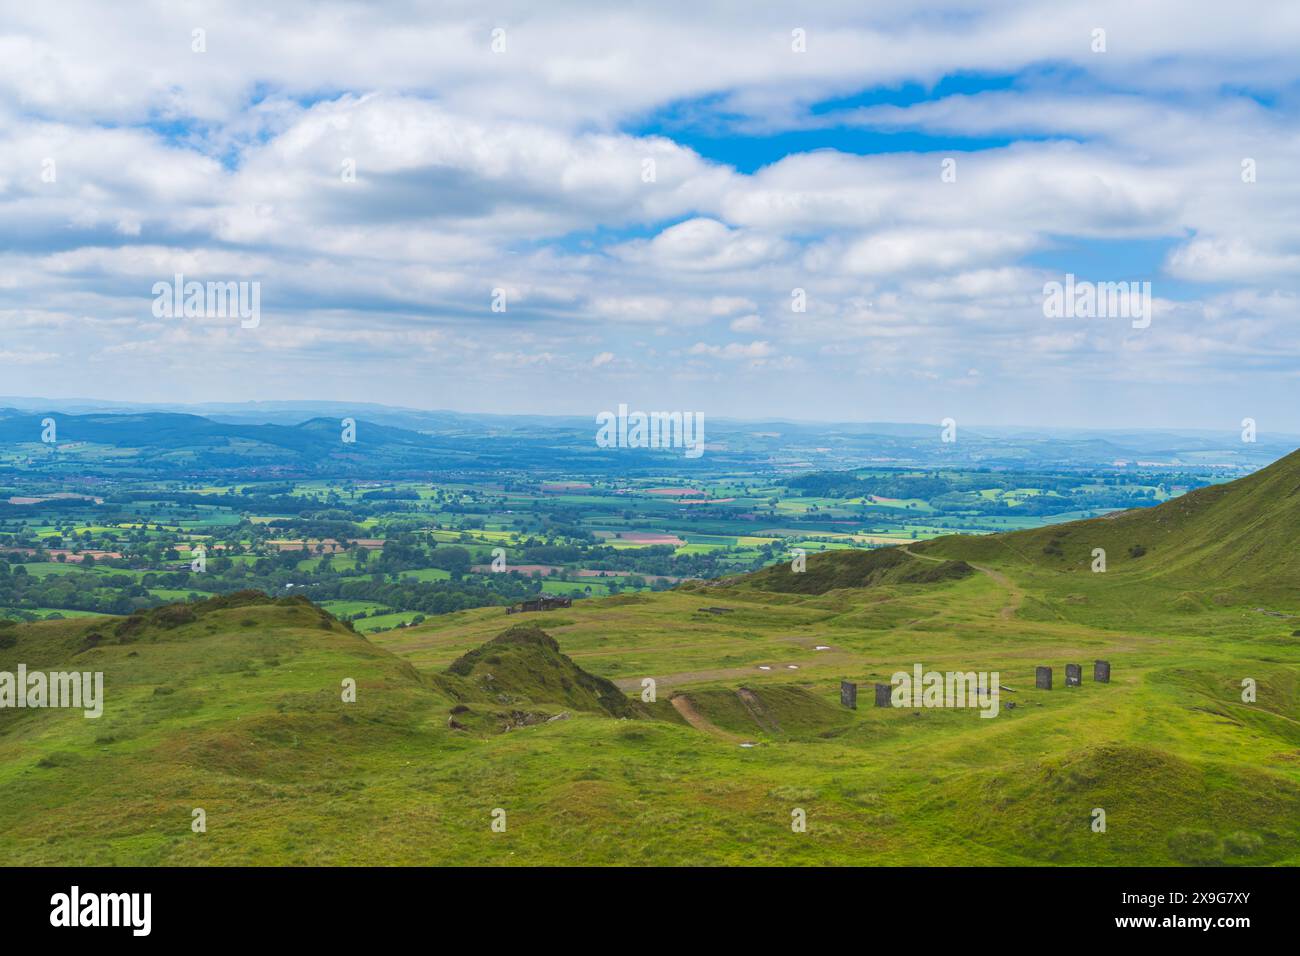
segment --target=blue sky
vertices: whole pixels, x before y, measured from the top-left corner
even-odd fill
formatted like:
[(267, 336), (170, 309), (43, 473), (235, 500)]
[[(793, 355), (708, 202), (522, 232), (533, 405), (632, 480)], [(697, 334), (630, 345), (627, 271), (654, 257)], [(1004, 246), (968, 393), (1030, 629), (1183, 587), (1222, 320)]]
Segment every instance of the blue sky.
[[(580, 4), (384, 5), (293, 3), (106, 12), (90, 2), (14, 12), (0, 44), (0, 359), (5, 393), (171, 402), (312, 398), (486, 411), (593, 415), (621, 403), (730, 417), (933, 422), (949, 417), (1003, 425), (1234, 428), (1244, 416), (1279, 430), (1298, 430), (1296, 309), (1300, 254), (1297, 21), (1271, 5), (1246, 14), (1206, 2), (947, 2), (874, 10), (855, 3), (708, 7), (670, 1), (642, 11), (606, 11)], [(1122, 316), (1047, 317), (1043, 286), (1068, 274), (1092, 283), (1151, 283), (1151, 323), (1139, 328)], [(179, 273), (199, 282), (259, 283), (261, 316), (251, 328), (225, 314), (155, 317), (151, 289)]]

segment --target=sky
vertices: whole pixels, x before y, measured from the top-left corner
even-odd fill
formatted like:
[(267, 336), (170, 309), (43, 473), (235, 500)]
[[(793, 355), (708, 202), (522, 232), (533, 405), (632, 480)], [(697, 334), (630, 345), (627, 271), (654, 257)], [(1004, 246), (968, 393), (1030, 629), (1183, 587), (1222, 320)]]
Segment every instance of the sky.
[[(1300, 5), (1189, 0), (786, 4), (661, 2), (626, 6), (564, 3), (22, 3), (0, 0), (0, 394), (153, 402), (325, 399), (468, 411), (591, 415), (620, 405), (728, 417), (1086, 427), (1179, 427), (1300, 431), (1297, 301), (1300, 270)], [(1048, 316), (1044, 288), (1070, 274), (1080, 283), (1150, 282), (1149, 324), (1119, 316)], [(179, 274), (187, 281), (257, 283), (256, 323), (221, 314), (158, 315), (156, 289)]]

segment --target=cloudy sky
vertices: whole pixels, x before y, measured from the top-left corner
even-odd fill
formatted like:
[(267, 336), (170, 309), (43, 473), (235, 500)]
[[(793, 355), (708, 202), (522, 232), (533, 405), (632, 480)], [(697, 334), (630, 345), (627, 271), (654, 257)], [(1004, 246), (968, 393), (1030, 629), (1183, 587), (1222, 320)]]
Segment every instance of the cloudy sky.
[[(592, 414), (620, 403), (718, 416), (1039, 425), (1236, 427), (1248, 415), (1266, 429), (1299, 430), (1300, 146), (1300, 6), (1166, 0), (871, 4), (688, 3), (665, 0), (626, 10), (570, 3), (0, 3), (0, 18), (0, 394), (164, 402), (328, 399), (478, 411)], [(1142, 330), (1123, 318), (1045, 318), (1043, 285), (1068, 273), (1091, 282), (1151, 281), (1154, 316)], [(260, 282), (261, 320), (254, 329), (225, 316), (155, 317), (153, 287), (180, 272), (187, 280)]]

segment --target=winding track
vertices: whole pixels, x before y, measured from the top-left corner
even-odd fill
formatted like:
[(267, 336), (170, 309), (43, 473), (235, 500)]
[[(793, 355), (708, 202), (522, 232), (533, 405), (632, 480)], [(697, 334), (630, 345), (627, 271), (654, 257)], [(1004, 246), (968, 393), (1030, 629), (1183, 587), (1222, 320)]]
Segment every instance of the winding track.
[[(1008, 591), (1008, 603), (1001, 608), (1000, 615), (1003, 619), (1011, 619), (1023, 604), (1025, 595), (1024, 591), (1003, 573), (991, 568), (971, 563), (972, 567), (989, 577), (996, 583)], [(912, 552), (907, 546), (902, 546), (902, 550), (914, 558), (938, 563), (942, 563), (945, 559), (937, 558)]]
[(723, 730), (699, 713), (686, 695), (676, 695), (669, 700), (676, 711), (694, 728), (711, 735), (730, 742), (742, 742), (742, 738)]

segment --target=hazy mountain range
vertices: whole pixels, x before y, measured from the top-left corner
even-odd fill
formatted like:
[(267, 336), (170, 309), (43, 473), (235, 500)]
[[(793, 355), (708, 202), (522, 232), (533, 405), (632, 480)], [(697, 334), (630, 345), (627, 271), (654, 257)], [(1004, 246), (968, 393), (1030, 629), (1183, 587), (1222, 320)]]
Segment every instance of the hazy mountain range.
[[(1102, 468), (1134, 465), (1242, 473), (1263, 466), (1300, 446), (1300, 436), (1261, 433), (1253, 444), (1236, 431), (1025, 429), (957, 424), (956, 441), (943, 442), (941, 424), (717, 419), (706, 421), (706, 455), (692, 460), (673, 449), (599, 449), (595, 443), (595, 417), (482, 414), (322, 401), (158, 405), (0, 396), (0, 444), (37, 453), (29, 464), (54, 464), (40, 455), (44, 419), (55, 420), (59, 461), (81, 460), (88, 469), (112, 471), (126, 464), (155, 471), (198, 466), (221, 469), (273, 466), (322, 473), (521, 469), (556, 473), (576, 471), (605, 472), (672, 465), (676, 470), (701, 472), (754, 467), (782, 470), (876, 467)], [(356, 443), (342, 441), (344, 418), (356, 422)], [(103, 447), (132, 451), (128, 456), (103, 455)]]

